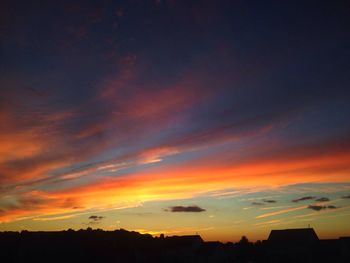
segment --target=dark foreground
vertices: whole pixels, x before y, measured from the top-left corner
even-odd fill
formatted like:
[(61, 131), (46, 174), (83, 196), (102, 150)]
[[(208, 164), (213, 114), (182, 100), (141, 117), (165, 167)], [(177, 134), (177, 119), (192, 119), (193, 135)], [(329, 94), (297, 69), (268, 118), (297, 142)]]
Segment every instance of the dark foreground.
[(59, 232), (0, 232), (0, 249), (1, 255), (0, 262), (85, 262), (125, 262), (129, 263), (138, 262), (248, 262), (350, 262), (350, 238), (341, 238), (333, 240), (319, 240), (314, 232), (302, 230), (272, 233), (267, 241), (251, 243), (243, 237), (239, 243), (204, 242), (200, 236), (151, 237), (151, 235), (123, 230), (110, 231), (94, 230), (89, 229), (77, 231), (70, 230)]

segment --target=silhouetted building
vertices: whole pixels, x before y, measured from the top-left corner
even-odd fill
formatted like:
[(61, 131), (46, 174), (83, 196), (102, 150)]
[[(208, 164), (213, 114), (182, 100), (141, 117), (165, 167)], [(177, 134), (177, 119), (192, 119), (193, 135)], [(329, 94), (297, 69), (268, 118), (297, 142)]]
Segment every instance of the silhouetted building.
[(286, 243), (301, 244), (299, 243), (308, 244), (312, 244), (318, 241), (319, 241), (319, 239), (316, 233), (313, 228), (304, 228), (300, 229), (292, 229), (276, 230), (272, 230), (268, 238), (268, 242), (271, 243), (281, 244), (281, 243), (285, 244)]
[(313, 262), (314, 253), (313, 255), (314, 248), (318, 245), (319, 240), (313, 228), (303, 228), (301, 229), (292, 229), (276, 230), (272, 230), (267, 241), (267, 248), (270, 262)]

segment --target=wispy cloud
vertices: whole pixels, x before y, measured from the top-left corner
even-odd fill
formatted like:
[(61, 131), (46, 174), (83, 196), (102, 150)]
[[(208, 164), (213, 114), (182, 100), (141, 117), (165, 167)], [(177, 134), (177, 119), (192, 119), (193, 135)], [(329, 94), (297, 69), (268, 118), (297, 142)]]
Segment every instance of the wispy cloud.
[(314, 205), (310, 205), (306, 208), (311, 209), (315, 211), (318, 211), (326, 209), (337, 209), (337, 207), (333, 205), (324, 206)]
[(299, 210), (307, 208), (307, 206), (298, 206), (300, 207), (295, 207), (281, 210), (269, 213), (267, 213), (260, 215), (256, 217), (257, 219), (260, 218), (264, 218), (273, 216), (283, 214), (288, 213)]
[(49, 217), (38, 217), (32, 219), (35, 221), (49, 221), (60, 220), (69, 219), (77, 216), (80, 214), (72, 214), (70, 215), (57, 216)]
[(278, 206), (266, 207), (262, 207), (261, 210), (272, 210), (276, 209), (285, 208), (291, 207), (292, 206), (285, 205), (283, 206)]
[(270, 220), (272, 221), (268, 221), (257, 223), (255, 223), (254, 226), (263, 226), (273, 224), (277, 224), (281, 222), (281, 220)]
[(295, 202), (306, 201), (315, 199), (317, 197), (311, 196), (304, 196), (306, 197), (302, 197), (297, 199), (292, 200), (292, 202)]
[(88, 219), (95, 222), (100, 221), (106, 217), (94, 215), (91, 215)]
[(268, 199), (263, 199), (263, 202), (268, 203), (277, 203), (277, 201), (276, 200)]
[(165, 211), (176, 212), (202, 212), (206, 211), (206, 210), (198, 206), (194, 205), (195, 206), (172, 206), (167, 209), (165, 209)]

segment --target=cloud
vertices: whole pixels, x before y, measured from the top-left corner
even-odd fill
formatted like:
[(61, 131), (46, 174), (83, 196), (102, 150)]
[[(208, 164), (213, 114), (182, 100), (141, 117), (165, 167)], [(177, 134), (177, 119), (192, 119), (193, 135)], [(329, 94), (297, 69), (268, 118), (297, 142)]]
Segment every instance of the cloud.
[(272, 216), (288, 213), (299, 210), (306, 208), (306, 206), (301, 206), (297, 207), (289, 208), (278, 211), (267, 213), (260, 215), (256, 217), (257, 219), (262, 218), (270, 217)]
[(264, 199), (263, 201), (266, 203), (275, 203), (278, 201), (274, 200), (268, 200)]
[(304, 197), (292, 200), (292, 202), (297, 202), (311, 200), (315, 199), (317, 197), (311, 196), (306, 196)]
[(59, 220), (72, 218), (77, 216), (80, 214), (71, 214), (69, 215), (58, 216), (52, 217), (41, 217), (33, 218), (34, 221), (50, 221)]
[(330, 201), (330, 199), (326, 197), (322, 197), (317, 199), (314, 201), (321, 202), (326, 202)]
[(337, 209), (337, 207), (333, 205), (330, 205), (326, 207), (329, 209)]
[(272, 221), (267, 221), (253, 224), (256, 226), (262, 226), (272, 224), (280, 223), (282, 221), (280, 220), (270, 220)]
[(325, 206), (311, 205), (310, 205), (306, 208), (311, 209), (317, 211), (319, 211), (326, 208), (325, 207)]
[(167, 208), (166, 211), (175, 212), (202, 212), (206, 211), (206, 210), (196, 205), (192, 206), (173, 206), (169, 207), (169, 211)]
[(319, 211), (327, 209), (337, 209), (337, 207), (333, 205), (325, 206), (314, 205), (310, 205), (306, 208), (311, 209), (315, 211)]
[(100, 221), (106, 217), (93, 215), (88, 218), (94, 222), (96, 222)]
[[(93, 215), (91, 215), (88, 219), (91, 221), (86, 224), (88, 225), (98, 224), (106, 217), (101, 216)], [(84, 222), (83, 224), (85, 224)]]
[(251, 203), (251, 205), (256, 206), (261, 206), (266, 204), (264, 203), (272, 203), (270, 204), (278, 202), (276, 200), (268, 199), (263, 199), (260, 201), (255, 201)]
[(342, 195), (342, 199), (350, 199), (350, 193), (349, 195), (343, 196)]
[[(191, 76), (176, 80), (165, 89), (145, 83), (145, 90), (137, 89), (129, 91), (129, 87), (143, 77), (136, 74), (128, 78), (113, 82), (110, 86), (111, 96), (102, 96), (97, 99), (84, 97), (76, 106), (65, 105), (61, 108), (52, 108), (50, 104), (38, 113), (27, 112), (25, 120), (14, 118), (16, 109), (6, 108), (0, 115), (0, 121), (10, 128), (0, 131), (0, 155), (8, 158), (0, 161), (0, 181), (7, 179), (3, 189), (20, 186), (23, 192), (28, 188), (47, 189), (56, 189), (44, 191), (48, 198), (42, 203), (32, 200), (36, 204), (22, 203), (15, 214), (30, 215), (35, 207), (35, 212), (46, 214), (48, 210), (55, 213), (57, 207), (63, 207), (62, 198), (76, 197), (77, 201), (71, 207), (91, 208), (95, 204), (93, 200), (97, 193), (101, 203), (108, 205), (127, 202), (134, 199), (140, 189), (150, 194), (142, 196), (137, 202), (153, 199), (174, 198), (181, 196), (192, 197), (204, 187), (210, 187), (214, 184), (222, 188), (234, 183), (246, 187), (261, 185), (261, 174), (282, 174), (265, 178), (264, 183), (276, 185), (306, 181), (299, 171), (310, 170), (315, 166), (318, 170), (308, 176), (307, 180), (321, 179), (318, 175), (323, 173), (321, 166), (326, 168), (347, 165), (349, 158), (338, 158), (337, 153), (344, 151), (332, 145), (350, 145), (347, 141), (343, 143), (322, 143), (318, 145), (308, 145), (276, 152), (273, 143), (266, 152), (266, 145), (252, 148), (253, 155), (245, 153), (237, 157), (233, 153), (225, 151), (217, 159), (211, 156), (200, 158), (196, 154), (196, 159), (190, 164), (167, 166), (164, 170), (153, 170), (143, 176), (145, 170), (137, 171), (132, 175), (106, 179), (102, 176), (98, 180), (90, 182), (90, 178), (97, 174), (111, 173), (129, 166), (133, 168), (142, 163), (154, 162), (176, 154), (183, 154), (234, 139), (237, 141), (270, 129), (278, 116), (271, 116), (268, 112), (247, 118), (236, 116), (237, 109), (228, 108), (208, 111), (202, 108), (199, 102), (205, 100), (205, 96), (198, 98), (198, 88), (203, 84)], [(101, 163), (95, 163), (91, 157), (97, 157), (112, 145), (118, 145), (121, 153), (108, 160), (101, 158)], [(83, 175), (85, 184), (66, 184), (65, 180), (79, 180)], [(168, 131), (168, 127), (175, 129), (179, 123), (179, 128), (175, 134)], [(155, 135), (153, 142), (149, 137), (148, 131)], [(121, 196), (115, 197), (115, 191), (122, 192)], [(201, 120), (193, 127), (193, 119)], [(58, 149), (49, 154), (46, 149)], [(229, 164), (221, 160), (233, 159)], [(328, 150), (334, 159), (328, 159)], [(5, 215), (10, 219), (10, 210)], [(143, 147), (145, 141), (151, 144)], [(36, 181), (36, 185), (27, 185)], [(160, 175), (167, 173), (166, 178)], [(282, 175), (293, 172), (289, 176)], [(29, 107), (32, 101), (28, 99)], [(224, 113), (225, 118), (219, 118)], [(124, 145), (130, 145), (131, 150)], [(196, 109), (193, 113), (191, 107)], [(216, 174), (215, 180), (212, 174)]]

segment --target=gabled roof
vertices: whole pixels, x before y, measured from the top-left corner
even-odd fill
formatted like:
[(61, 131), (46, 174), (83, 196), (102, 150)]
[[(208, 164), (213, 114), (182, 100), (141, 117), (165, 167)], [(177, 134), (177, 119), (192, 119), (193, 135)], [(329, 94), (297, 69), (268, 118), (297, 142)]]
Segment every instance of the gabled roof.
[(288, 243), (305, 243), (316, 242), (319, 240), (318, 237), (313, 228), (304, 228), (300, 229), (292, 229), (276, 230), (272, 230), (269, 236), (268, 241), (268, 242), (273, 243), (281, 243), (279, 242)]

